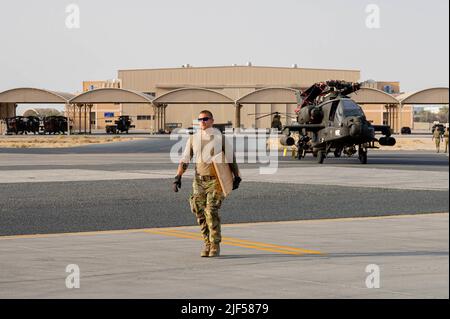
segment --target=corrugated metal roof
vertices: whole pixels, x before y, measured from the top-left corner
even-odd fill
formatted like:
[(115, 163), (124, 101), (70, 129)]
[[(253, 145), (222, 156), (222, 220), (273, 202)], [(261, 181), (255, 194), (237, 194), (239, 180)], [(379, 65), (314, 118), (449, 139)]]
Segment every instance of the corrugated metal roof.
[(296, 92), (298, 91), (290, 88), (278, 87), (270, 87), (257, 90), (249, 93), (241, 97), (237, 101), (237, 103), (242, 104), (293, 104), (297, 103)]
[(0, 93), (0, 103), (25, 103), (60, 104), (64, 104), (68, 102), (68, 101), (76, 95), (64, 92), (59, 92), (36, 88), (15, 88), (13, 89), (7, 90)]
[(399, 104), (399, 102), (396, 98), (389, 94), (380, 90), (372, 88), (363, 87), (357, 91), (348, 96), (353, 99), (356, 103), (363, 104)]
[(431, 88), (418, 91), (410, 93), (405, 93), (396, 97), (403, 104), (449, 104), (449, 88), (443, 87), (439, 87), (435, 88)]
[(75, 104), (89, 104), (112, 103), (151, 103), (154, 97), (148, 94), (131, 90), (119, 88), (101, 88), (84, 92), (76, 96), (70, 100), (70, 103)]
[(172, 90), (160, 96), (153, 101), (154, 105), (161, 104), (234, 104), (233, 99), (223, 94), (209, 89), (199, 88), (182, 88), (180, 89)]

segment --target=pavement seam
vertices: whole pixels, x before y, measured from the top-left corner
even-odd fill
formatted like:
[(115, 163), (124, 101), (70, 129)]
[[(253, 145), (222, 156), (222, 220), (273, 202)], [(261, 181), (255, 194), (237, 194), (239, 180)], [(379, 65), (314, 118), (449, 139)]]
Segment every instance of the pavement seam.
[[(401, 215), (372, 216), (370, 217), (359, 217), (337, 218), (301, 220), (283, 221), (261, 222), (227, 224), (223, 224), (222, 227), (229, 228), (247, 227), (251, 226), (268, 225), (295, 224), (311, 223), (355, 221), (368, 220), (377, 220), (406, 218), (429, 217), (449, 215), (449, 212), (437, 212), (433, 213), (424, 213)], [(96, 231), (59, 233), (39, 234), (13, 235), (0, 236), (0, 240), (26, 239), (45, 238), (51, 238), (69, 236), (81, 236), (118, 234), (141, 233), (150, 230), (163, 231), (173, 229), (175, 227), (157, 227), (155, 228), (132, 229), (120, 230), (108, 230)], [(191, 229), (196, 228), (199, 226), (176, 226), (176, 229)]]

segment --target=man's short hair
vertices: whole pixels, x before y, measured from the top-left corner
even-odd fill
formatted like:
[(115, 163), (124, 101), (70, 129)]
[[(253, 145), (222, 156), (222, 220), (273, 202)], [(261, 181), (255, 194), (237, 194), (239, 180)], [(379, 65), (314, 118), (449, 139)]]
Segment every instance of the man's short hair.
[(208, 115), (208, 117), (213, 118), (213, 114), (208, 110), (204, 110), (198, 113), (201, 114), (203, 113)]

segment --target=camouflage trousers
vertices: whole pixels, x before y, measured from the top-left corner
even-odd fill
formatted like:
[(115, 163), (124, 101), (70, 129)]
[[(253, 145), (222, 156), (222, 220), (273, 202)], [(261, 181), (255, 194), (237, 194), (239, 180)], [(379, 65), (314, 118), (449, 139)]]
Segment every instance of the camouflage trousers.
[(440, 148), (440, 144), (441, 142), (439, 138), (435, 139), (436, 150), (439, 152)]
[(202, 180), (196, 174), (193, 181), (193, 190), (189, 200), (192, 213), (196, 216), (197, 221), (201, 229), (201, 233), (203, 238), (206, 243), (221, 243), (221, 222), (219, 212), (224, 196), (218, 180), (214, 179), (206, 181)]

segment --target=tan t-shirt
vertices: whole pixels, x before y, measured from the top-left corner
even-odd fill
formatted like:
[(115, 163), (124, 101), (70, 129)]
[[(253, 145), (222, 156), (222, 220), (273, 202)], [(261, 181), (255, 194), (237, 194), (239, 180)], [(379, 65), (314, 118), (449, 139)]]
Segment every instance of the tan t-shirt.
[(441, 137), (441, 132), (436, 128), (434, 132), (433, 133), (433, 137), (437, 139), (440, 139)]
[(212, 161), (214, 156), (227, 149), (231, 149), (229, 144), (219, 130), (213, 128), (204, 130), (200, 130), (191, 136), (189, 138), (182, 156), (181, 162), (188, 164), (193, 157), (196, 167), (196, 171), (199, 176), (214, 176), (216, 175)]

